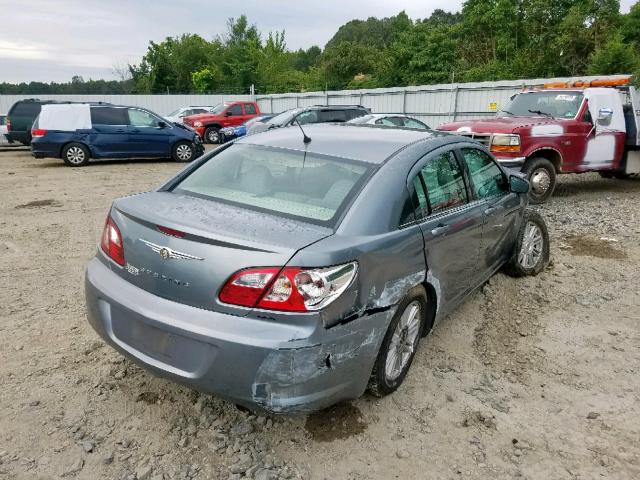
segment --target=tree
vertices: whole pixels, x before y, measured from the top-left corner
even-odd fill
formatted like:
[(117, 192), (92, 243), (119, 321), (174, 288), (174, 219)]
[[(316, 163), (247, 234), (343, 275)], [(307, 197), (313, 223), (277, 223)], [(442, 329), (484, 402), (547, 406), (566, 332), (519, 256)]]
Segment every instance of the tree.
[(634, 45), (625, 43), (622, 33), (617, 33), (606, 43), (601, 47), (595, 50), (590, 57), (589, 73), (593, 75), (597, 75), (634, 73), (640, 66), (640, 57)]

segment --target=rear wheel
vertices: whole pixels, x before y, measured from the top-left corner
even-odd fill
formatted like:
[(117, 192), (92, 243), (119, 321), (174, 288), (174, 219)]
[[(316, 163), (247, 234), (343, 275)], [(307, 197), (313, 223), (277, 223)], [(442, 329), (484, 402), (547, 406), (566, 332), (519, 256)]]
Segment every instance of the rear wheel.
[(214, 144), (218, 143), (220, 139), (219, 129), (216, 127), (208, 127), (205, 131), (204, 138), (205, 142), (209, 143)]
[(427, 307), (427, 297), (423, 287), (419, 286), (412, 289), (400, 304), (390, 324), (377, 356), (369, 382), (369, 390), (374, 395), (380, 397), (390, 394), (401, 385), (412, 363), (425, 323)]
[(523, 170), (526, 174), (531, 186), (529, 194), (529, 199), (532, 204), (540, 204), (546, 202), (556, 188), (556, 171), (554, 166), (550, 160), (542, 157), (537, 157), (531, 159), (526, 162)]
[(84, 145), (79, 143), (70, 143), (64, 147), (62, 154), (62, 159), (68, 166), (75, 167), (85, 166), (89, 163), (90, 155), (88, 148)]
[(542, 271), (549, 263), (550, 251), (549, 236), (546, 224), (541, 215), (534, 211), (527, 209), (524, 214), (523, 221), (517, 236), (512, 257), (505, 268), (507, 274), (515, 277), (530, 276), (536, 275)]
[(174, 161), (181, 162), (188, 162), (194, 159), (195, 153), (195, 149), (193, 143), (185, 141), (180, 141), (174, 145), (172, 152), (172, 157)]

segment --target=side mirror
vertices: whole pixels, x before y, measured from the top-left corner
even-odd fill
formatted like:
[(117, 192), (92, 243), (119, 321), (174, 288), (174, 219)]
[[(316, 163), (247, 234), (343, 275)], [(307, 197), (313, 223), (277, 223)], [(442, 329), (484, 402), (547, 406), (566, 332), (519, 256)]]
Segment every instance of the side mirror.
[(160, 128), (165, 128), (167, 127), (167, 123), (163, 121), (159, 121), (157, 125), (159, 129)]
[(514, 193), (528, 193), (530, 189), (529, 181), (519, 176), (515, 175), (511, 175), (509, 178), (509, 190)]
[(610, 124), (613, 116), (613, 109), (611, 108), (601, 108), (598, 113), (597, 122), (601, 125), (605, 125), (605, 126)]
[(232, 112), (230, 111), (226, 111), (224, 115), (226, 117), (232, 116)]

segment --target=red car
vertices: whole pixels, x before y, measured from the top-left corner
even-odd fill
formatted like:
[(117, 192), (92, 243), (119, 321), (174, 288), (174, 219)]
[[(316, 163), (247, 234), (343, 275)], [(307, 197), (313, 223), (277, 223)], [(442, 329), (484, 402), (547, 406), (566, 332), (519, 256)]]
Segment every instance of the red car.
[(614, 80), (598, 80), (590, 82), (575, 82), (571, 84), (547, 84), (544, 89), (527, 90), (513, 97), (511, 102), (493, 118), (463, 121), (441, 125), (438, 129), (473, 138), (486, 145), (495, 156), (504, 166), (520, 169), (527, 174), (531, 184), (530, 199), (532, 203), (543, 203), (551, 196), (556, 185), (556, 174), (597, 171), (604, 177), (624, 178), (640, 173), (640, 105), (634, 87), (629, 84), (629, 78)]
[(235, 101), (231, 102), (225, 102), (218, 105), (209, 113), (198, 114), (189, 116), (183, 118), (183, 123), (195, 129), (201, 138), (207, 143), (218, 143), (220, 139), (219, 131), (221, 128), (240, 125), (253, 118), (261, 114), (258, 104), (252, 101)]

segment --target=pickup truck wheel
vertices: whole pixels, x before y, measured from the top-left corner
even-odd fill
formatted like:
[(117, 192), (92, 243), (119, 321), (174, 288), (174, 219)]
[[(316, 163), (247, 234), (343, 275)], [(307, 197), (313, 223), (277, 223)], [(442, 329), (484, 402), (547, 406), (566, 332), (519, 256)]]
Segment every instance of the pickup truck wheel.
[(505, 267), (506, 273), (514, 277), (531, 276), (536, 275), (542, 271), (549, 263), (550, 251), (549, 236), (547, 227), (545, 222), (541, 215), (531, 209), (526, 209), (523, 218), (522, 223), (517, 235), (513, 253), (511, 258)]
[(85, 145), (78, 143), (70, 143), (63, 148), (62, 155), (62, 159), (68, 166), (75, 167), (85, 166), (89, 163), (90, 155), (89, 151)]
[(172, 157), (174, 161), (179, 162), (188, 162), (194, 159), (195, 155), (195, 150), (193, 142), (181, 141), (175, 144), (172, 150)]
[(372, 395), (379, 397), (387, 395), (395, 391), (402, 383), (412, 363), (425, 323), (427, 307), (427, 297), (423, 287), (419, 286), (412, 288), (399, 305), (391, 321), (381, 346), (370, 377), (368, 388)]
[(215, 127), (209, 127), (205, 130), (204, 139), (207, 143), (214, 144), (218, 143), (220, 138), (219, 131), (219, 129)]
[(540, 204), (546, 202), (556, 188), (556, 173), (554, 165), (548, 159), (540, 157), (529, 159), (525, 164), (523, 170), (527, 175), (528, 179), (531, 184), (531, 189), (529, 195), (530, 204)]

